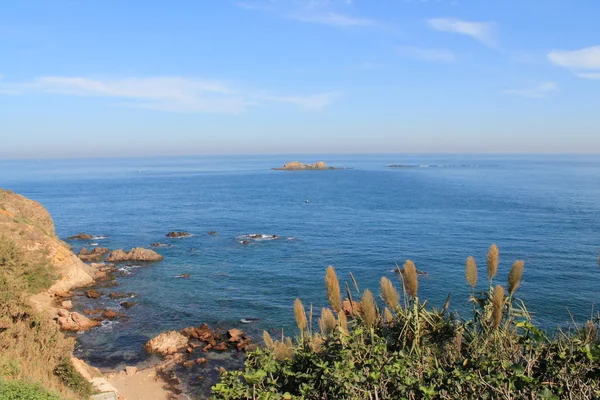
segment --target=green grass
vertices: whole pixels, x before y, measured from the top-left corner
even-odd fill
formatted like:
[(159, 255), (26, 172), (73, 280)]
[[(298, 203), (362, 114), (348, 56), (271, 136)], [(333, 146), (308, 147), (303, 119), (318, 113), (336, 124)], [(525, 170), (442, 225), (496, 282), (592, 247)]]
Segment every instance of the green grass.
[(61, 398), (56, 395), (49, 392), (39, 385), (40, 384), (21, 381), (4, 381), (0, 380), (0, 400), (61, 400)]

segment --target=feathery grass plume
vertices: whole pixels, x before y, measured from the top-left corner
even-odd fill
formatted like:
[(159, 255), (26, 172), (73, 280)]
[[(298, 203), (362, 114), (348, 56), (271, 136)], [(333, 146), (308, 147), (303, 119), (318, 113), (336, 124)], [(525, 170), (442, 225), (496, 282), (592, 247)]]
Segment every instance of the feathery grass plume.
[(492, 325), (494, 328), (498, 327), (501, 323), (503, 315), (503, 309), (504, 305), (505, 293), (504, 289), (501, 285), (497, 285), (493, 292), (492, 317)]
[(280, 362), (293, 356), (293, 350), (290, 337), (289, 337), (282, 341), (276, 341), (274, 344), (274, 353), (273, 357)]
[(404, 264), (404, 279), (407, 291), (409, 295), (413, 298), (417, 297), (418, 293), (418, 284), (417, 271), (415, 265), (412, 261), (408, 260)]
[(362, 313), (366, 327), (372, 327), (377, 317), (377, 311), (375, 302), (371, 291), (367, 289), (364, 292), (361, 300), (362, 308)]
[(326, 275), (325, 279), (328, 299), (332, 308), (335, 312), (340, 313), (342, 307), (342, 303), (339, 282), (335, 270), (333, 266), (329, 266), (326, 271)]
[(346, 335), (348, 334), (348, 321), (345, 312), (341, 312), (339, 313), (338, 314), (338, 324), (340, 328), (342, 333)]
[(318, 353), (322, 351), (323, 349), (324, 340), (318, 333), (314, 333), (314, 334), (310, 343), (311, 349), (314, 353)]
[(384, 321), (389, 324), (390, 323), (393, 321), (393, 316), (390, 310), (386, 307), (384, 311)]
[(517, 290), (520, 285), (524, 267), (525, 263), (524, 261), (519, 260), (515, 261), (510, 271), (508, 279), (508, 289), (509, 295), (513, 295), (513, 293)]
[(499, 250), (496, 244), (492, 244), (489, 249), (487, 255), (487, 268), (488, 280), (491, 282), (496, 275), (499, 262)]
[(307, 319), (305, 310), (300, 299), (298, 298), (297, 298), (294, 303), (294, 313), (297, 325), (301, 332), (305, 331), (307, 326)]
[(472, 256), (469, 256), (466, 261), (465, 271), (466, 279), (468, 283), (472, 288), (473, 290), (476, 286), (477, 282), (477, 268), (475, 260)]
[(395, 310), (399, 307), (399, 302), (400, 298), (399, 294), (389, 279), (385, 277), (382, 277), (380, 282), (382, 297), (386, 303), (389, 307)]
[(267, 331), (263, 331), (263, 340), (265, 344), (265, 345), (268, 349), (272, 349), (274, 347), (274, 343), (272, 338), (268, 332)]
[(319, 324), (322, 334), (327, 334), (333, 331), (337, 324), (336, 320), (332, 312), (329, 308), (322, 308), (321, 314), (321, 318), (319, 320)]
[(349, 274), (350, 276), (357, 293), (360, 294), (360, 292), (359, 287), (355, 278), (351, 271)]

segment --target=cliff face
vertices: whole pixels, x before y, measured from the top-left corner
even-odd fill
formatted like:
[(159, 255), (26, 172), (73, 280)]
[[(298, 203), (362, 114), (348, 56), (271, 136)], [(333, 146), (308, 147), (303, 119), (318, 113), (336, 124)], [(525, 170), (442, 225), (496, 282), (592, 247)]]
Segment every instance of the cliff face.
[(42, 254), (46, 255), (51, 265), (59, 278), (48, 290), (49, 294), (67, 291), (73, 288), (87, 285), (93, 282), (90, 267), (82, 262), (71, 250), (70, 246), (56, 236), (54, 224), (48, 211), (39, 203), (7, 190), (0, 189), (0, 234), (9, 238), (22, 248), (25, 253), (33, 258)]

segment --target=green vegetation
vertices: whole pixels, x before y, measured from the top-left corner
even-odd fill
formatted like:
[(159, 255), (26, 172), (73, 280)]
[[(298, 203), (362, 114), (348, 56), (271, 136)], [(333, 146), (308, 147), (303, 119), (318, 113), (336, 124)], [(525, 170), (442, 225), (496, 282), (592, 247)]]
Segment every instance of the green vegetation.
[[(39, 387), (28, 383), (39, 384), (61, 394), (61, 398), (75, 399), (87, 397), (91, 391), (91, 387), (74, 369), (70, 362), (74, 342), (63, 335), (47, 316), (39, 314), (30, 306), (28, 296), (49, 287), (55, 279), (46, 259), (42, 256), (38, 259), (28, 259), (18, 246), (7, 237), (0, 237), (0, 378), (6, 382), (1, 385), (0, 399), (30, 399), (54, 399), (40, 391)], [(41, 393), (36, 397), (15, 397), (10, 393), (20, 393), (27, 390), (33, 393)], [(14, 397), (3, 397), (5, 392)]]
[(0, 380), (0, 400), (60, 400), (60, 397), (50, 393), (43, 388), (39, 384), (24, 382), (26, 381), (15, 381), (5, 382)]
[[(448, 311), (449, 299), (441, 309), (427, 307), (418, 297), (419, 284), (415, 265), (408, 260), (399, 272), (401, 292), (386, 278), (381, 279), (381, 299), (385, 305), (380, 306), (369, 290), (363, 291), (360, 302), (352, 299), (352, 292), (346, 284), (347, 301), (342, 302), (339, 282), (333, 268), (328, 268), (325, 281), (331, 308), (323, 308), (315, 330), (312, 323), (312, 306), (307, 316), (300, 300), (295, 301), (294, 312), (301, 335), (294, 340), (283, 337), (276, 341), (265, 331), (264, 336), (265, 347), (248, 354), (243, 371), (222, 371), (220, 383), (213, 387), (214, 399), (370, 399), (583, 399), (600, 398), (600, 350), (598, 318), (568, 332), (558, 332), (550, 336), (532, 324), (530, 316), (524, 304), (514, 296), (520, 284), (525, 264), (520, 260), (513, 264), (506, 287), (493, 284), (499, 265), (499, 249), (493, 244), (487, 256), (487, 290), (477, 292), (477, 267), (474, 258), (468, 257), (465, 267), (466, 280), (472, 289), (473, 317), (466, 320)], [(359, 288), (352, 278), (357, 293)]]

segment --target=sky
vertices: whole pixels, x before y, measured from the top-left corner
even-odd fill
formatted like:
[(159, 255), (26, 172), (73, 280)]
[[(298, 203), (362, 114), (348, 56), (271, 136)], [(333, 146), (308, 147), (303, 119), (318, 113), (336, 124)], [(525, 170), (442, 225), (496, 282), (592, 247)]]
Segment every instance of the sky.
[(19, 0), (0, 3), (0, 158), (42, 158), (216, 154), (331, 153), (600, 153), (600, 0), (218, 0), (136, 1)]

